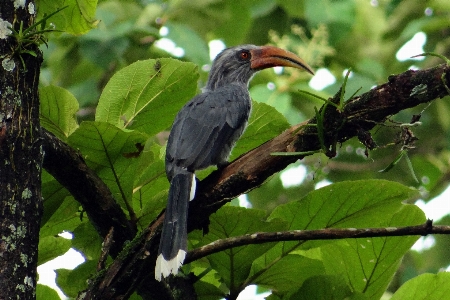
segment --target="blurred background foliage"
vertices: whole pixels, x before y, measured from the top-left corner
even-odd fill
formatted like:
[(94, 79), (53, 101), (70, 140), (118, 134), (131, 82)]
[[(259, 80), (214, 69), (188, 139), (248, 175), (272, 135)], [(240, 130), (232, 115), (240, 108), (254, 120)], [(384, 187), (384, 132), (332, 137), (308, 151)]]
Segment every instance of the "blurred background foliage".
[[(206, 81), (211, 59), (218, 47), (249, 43), (258, 45), (273, 44), (296, 53), (318, 71), (314, 79), (296, 70), (265, 70), (256, 75), (249, 87), (254, 101), (270, 104), (283, 114), (292, 126), (314, 116), (314, 107), (320, 107), (322, 102), (299, 91), (304, 90), (328, 98), (338, 91), (347, 70), (352, 70), (347, 87), (347, 97), (366, 92), (372, 87), (386, 82), (389, 75), (401, 73), (410, 68), (429, 68), (443, 62), (433, 57), (417, 60), (399, 60), (396, 53), (420, 31), (426, 38), (422, 51), (434, 52), (450, 57), (450, 2), (446, 0), (302, 0), (188, 0), (163, 1), (159, 0), (99, 0), (96, 12), (97, 28), (83, 35), (54, 34), (43, 49), (45, 58), (41, 76), (41, 86), (55, 85), (67, 89), (79, 100), (78, 120), (93, 120), (97, 103), (103, 88), (114, 73), (136, 61), (151, 58), (173, 57), (199, 65), (200, 76), (197, 89), (202, 88)], [(310, 156), (298, 162), (283, 173), (274, 176), (261, 187), (249, 193), (246, 198), (252, 207), (264, 209), (269, 214), (277, 205), (302, 198), (306, 193), (327, 182), (361, 179), (387, 179), (418, 188), (422, 194), (422, 201), (426, 203), (447, 189), (450, 181), (450, 98), (446, 97), (431, 104), (401, 112), (383, 125), (377, 126), (372, 135), (379, 148), (365, 154), (365, 147), (355, 138), (340, 146), (336, 157), (331, 160), (320, 154)], [(419, 251), (411, 250), (406, 256), (391, 286), (394, 291), (405, 281), (423, 272), (436, 272), (450, 266), (449, 236), (437, 236), (427, 239), (427, 246)], [(397, 143), (400, 131), (396, 123), (409, 123), (413, 115), (422, 113), (422, 126), (412, 128), (418, 140), (408, 153), (419, 182), (416, 183), (404, 159), (387, 173), (379, 173), (398, 156), (401, 145)], [(436, 223), (449, 223), (450, 199), (441, 210), (448, 214)], [(283, 176), (297, 182), (289, 186)], [(312, 80), (318, 81), (319, 89), (313, 87)], [(159, 143), (164, 144), (164, 136)]]

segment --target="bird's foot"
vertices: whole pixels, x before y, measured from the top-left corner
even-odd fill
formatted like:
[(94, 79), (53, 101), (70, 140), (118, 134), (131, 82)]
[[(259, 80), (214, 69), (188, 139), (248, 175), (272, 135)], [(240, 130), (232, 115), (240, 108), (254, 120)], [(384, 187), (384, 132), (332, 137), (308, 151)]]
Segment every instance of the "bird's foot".
[(222, 162), (218, 164), (217, 165), (218, 170), (220, 171), (227, 167), (229, 164), (230, 166), (230, 162), (226, 161), (224, 162)]

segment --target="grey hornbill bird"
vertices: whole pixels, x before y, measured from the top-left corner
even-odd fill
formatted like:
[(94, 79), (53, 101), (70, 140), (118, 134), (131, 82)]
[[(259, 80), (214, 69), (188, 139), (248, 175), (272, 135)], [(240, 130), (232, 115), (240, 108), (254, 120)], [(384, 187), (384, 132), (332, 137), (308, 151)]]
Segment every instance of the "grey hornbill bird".
[(248, 89), (248, 82), (256, 72), (263, 69), (277, 66), (292, 67), (305, 70), (312, 74), (312, 69), (300, 58), (295, 54), (273, 46), (265, 46), (243, 45), (223, 50), (214, 60), (210, 72), (207, 84), (202, 93), (190, 100), (178, 113), (173, 124), (167, 144), (165, 163), (166, 163), (166, 172), (170, 185), (168, 200), (155, 270), (155, 278), (159, 281), (164, 277), (177, 273), (185, 258), (187, 247), (187, 218), (189, 201), (194, 198), (196, 182), (195, 177), (195, 171), (214, 165), (220, 167), (226, 165), (232, 148), (243, 132), (247, 124), (251, 109), (251, 100)]

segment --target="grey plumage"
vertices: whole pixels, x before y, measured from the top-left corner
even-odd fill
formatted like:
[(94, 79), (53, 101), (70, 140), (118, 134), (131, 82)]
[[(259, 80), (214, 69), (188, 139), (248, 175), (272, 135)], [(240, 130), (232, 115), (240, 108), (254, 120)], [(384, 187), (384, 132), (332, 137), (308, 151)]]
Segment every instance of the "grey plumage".
[(259, 47), (252, 45), (243, 45), (226, 49), (217, 56), (213, 62), (206, 87), (207, 90), (214, 90), (219, 87), (234, 83), (241, 83), (247, 86), (249, 81), (256, 71), (250, 67), (251, 61), (244, 59), (240, 56), (242, 52), (246, 52), (251, 56), (250, 50), (256, 49)]
[(161, 281), (161, 276), (166, 277), (172, 273), (176, 274), (184, 259), (187, 249), (187, 220), (188, 202), (192, 200), (195, 189), (195, 179), (194, 172), (212, 165), (222, 165), (226, 164), (232, 148), (243, 132), (247, 124), (251, 109), (251, 101), (248, 89), (248, 83), (254, 73), (262, 69), (279, 65), (306, 69), (313, 72), (301, 59), (289, 52), (273, 47), (259, 47), (252, 45), (243, 45), (224, 50), (217, 56), (212, 65), (207, 84), (202, 94), (197, 95), (180, 110), (175, 119), (168, 140), (166, 152), (166, 173), (171, 184), (155, 272), (155, 278)]
[(176, 118), (168, 141), (166, 153), (166, 172), (170, 181), (174, 174), (177, 166), (192, 171), (203, 169), (211, 165), (221, 164), (226, 162), (232, 147), (243, 131), (249, 116), (251, 107), (251, 100), (246, 86), (235, 83), (224, 87), (220, 87), (213, 91), (209, 90), (193, 98), (179, 113)]

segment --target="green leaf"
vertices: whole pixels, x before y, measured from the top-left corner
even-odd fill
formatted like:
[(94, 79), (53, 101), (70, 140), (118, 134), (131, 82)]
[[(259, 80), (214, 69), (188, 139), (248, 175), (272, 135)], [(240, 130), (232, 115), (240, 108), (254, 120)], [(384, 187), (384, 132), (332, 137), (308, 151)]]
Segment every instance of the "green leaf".
[[(378, 227), (390, 221), (392, 216), (403, 206), (402, 201), (414, 199), (419, 196), (418, 191), (405, 186), (398, 183), (384, 180), (362, 180), (358, 181), (349, 181), (332, 184), (317, 190), (311, 192), (301, 200), (278, 206), (271, 215), (269, 219), (280, 218), (290, 223), (290, 229), (296, 229), (300, 230), (309, 229), (336, 228), (354, 227), (355, 228)], [(423, 221), (421, 219), (414, 223), (418, 224)]]
[(328, 149), (327, 148), (325, 145), (324, 138), (324, 118), (323, 113), (324, 115), (325, 110), (322, 111), (322, 114), (318, 112), (320, 111), (315, 107), (314, 106), (316, 121), (317, 119), (317, 133), (318, 137), (321, 147), (322, 151), (326, 153)]
[(137, 129), (150, 135), (154, 135), (161, 131), (170, 127), (176, 114), (186, 102), (195, 95), (198, 75), (197, 68), (194, 64), (182, 62), (174, 59), (163, 58), (155, 60), (138, 61), (118, 71), (111, 79), (105, 87), (100, 98), (96, 113), (96, 121), (107, 122), (120, 128)]
[(197, 295), (199, 299), (204, 300), (211, 300), (222, 299), (226, 297), (226, 294), (217, 287), (212, 284), (198, 280), (200, 281), (195, 282), (194, 287)]
[(137, 294), (137, 292), (133, 293), (128, 299), (129, 300), (142, 300), (142, 297)]
[(381, 173), (387, 172), (391, 170), (394, 166), (398, 164), (405, 154), (407, 153), (406, 150), (402, 150), (396, 158), (385, 168), (379, 171)]
[(450, 273), (446, 272), (440, 272), (437, 274), (423, 274), (416, 277), (408, 281), (399, 288), (392, 297), (391, 300), (437, 300), (446, 299), (450, 293)]
[(248, 126), (243, 135), (238, 141), (233, 149), (230, 161), (236, 158), (240, 155), (258, 146), (280, 134), (283, 131), (289, 128), (289, 124), (282, 114), (279, 113), (275, 108), (263, 103), (252, 101), (252, 112), (249, 121)]
[(87, 279), (91, 277), (96, 271), (97, 261), (87, 261), (77, 266), (74, 270), (63, 269), (59, 269), (55, 270), (56, 274), (56, 283), (66, 295), (73, 298), (77, 297), (78, 293), (86, 288), (88, 284)]
[(69, 141), (70, 145), (80, 150), (84, 158), (90, 165), (94, 169), (111, 168), (116, 161), (126, 156), (131, 157), (137, 157), (141, 154), (137, 144), (146, 142), (146, 136), (138, 132), (118, 128), (108, 123), (100, 122), (86, 121), (81, 123), (80, 127), (70, 136)]
[(68, 239), (58, 236), (47, 236), (39, 239), (38, 256), (38, 265), (44, 264), (44, 263), (49, 261), (67, 252), (70, 248), (72, 243), (70, 239)]
[[(391, 226), (391, 221), (397, 212), (410, 210), (411, 214), (409, 219), (403, 223), (410, 225), (421, 224), (425, 219), (423, 213), (415, 206), (402, 204), (402, 201), (418, 196), (417, 191), (397, 183), (383, 180), (363, 180), (348, 182), (336, 183), (311, 192), (299, 201), (294, 201), (277, 207), (270, 216), (268, 220), (281, 219), (288, 222), (290, 230), (318, 229), (334, 227), (339, 228), (360, 228), (386, 226)], [(251, 282), (256, 282), (259, 276), (263, 276), (266, 271), (270, 273), (273, 265), (284, 259), (290, 254), (301, 254), (312, 259), (322, 259), (320, 253), (310, 252), (316, 247), (325, 247), (336, 242), (328, 240), (329, 241), (303, 241), (281, 242), (254, 261), (252, 268), (252, 277)], [(404, 238), (406, 242), (406, 248), (399, 246), (401, 256), (410, 246), (411, 240)], [(291, 271), (286, 271), (285, 277), (289, 278)], [(360, 260), (357, 256), (347, 259)], [(290, 292), (294, 292), (297, 287), (293, 286)], [(310, 269), (317, 270), (317, 266)], [(317, 273), (309, 271), (312, 275)], [(336, 263), (342, 263), (338, 259)], [(285, 289), (283, 292), (288, 293)]]
[(36, 299), (39, 300), (59, 300), (61, 299), (57, 292), (55, 290), (48, 286), (40, 284), (38, 284), (36, 290)]
[(362, 294), (353, 292), (350, 288), (346, 283), (344, 279), (340, 277), (332, 275), (320, 275), (308, 278), (303, 284), (300, 289), (289, 297), (290, 300), (310, 300), (333, 299), (352, 299), (357, 300), (370, 299)]
[(138, 159), (139, 160), (135, 172), (140, 175), (135, 181), (133, 192), (133, 206), (136, 213), (139, 217), (139, 224), (142, 226), (147, 226), (161, 211), (166, 206), (169, 187), (169, 183), (166, 177), (164, 160), (165, 148), (153, 142), (146, 144), (142, 153)]
[(320, 260), (312, 259), (299, 255), (287, 255), (276, 261), (268, 267), (267, 267), (259, 274), (251, 274), (251, 278), (255, 278), (250, 282), (267, 287), (279, 293), (287, 292), (300, 287), (306, 279), (312, 276), (316, 276), (324, 273), (325, 271), (322, 263)]
[[(203, 245), (216, 241), (216, 240), (261, 231), (262, 227), (266, 231), (277, 231), (286, 229), (287, 225), (283, 222), (265, 222), (265, 212), (259, 210), (247, 209), (240, 207), (225, 206), (211, 216), (210, 220), (209, 233), (205, 235), (201, 243)], [(232, 290), (241, 286), (248, 276), (253, 260), (264, 253), (276, 244), (271, 243), (266, 243), (258, 245), (249, 245), (230, 249), (208, 256), (211, 265), (220, 275), (225, 284)]]
[(92, 122), (84, 121), (80, 126), (69, 138), (69, 144), (76, 149), (80, 150), (84, 158), (90, 167), (94, 169), (102, 180), (107, 184), (114, 196), (122, 206), (128, 209), (132, 198), (133, 186), (134, 179), (137, 175), (135, 171), (138, 161), (135, 157), (139, 157), (141, 151), (141, 147), (145, 142), (146, 136), (138, 132), (118, 128), (112, 124), (100, 122)]
[(139, 158), (140, 161), (136, 171), (140, 175), (136, 180), (136, 189), (138, 189), (162, 177), (166, 178), (165, 173), (165, 152), (166, 148), (158, 144), (153, 141), (146, 142), (146, 144)]
[(51, 23), (55, 24), (57, 30), (65, 31), (65, 32), (76, 35), (83, 34), (96, 27), (99, 21), (95, 19), (95, 14), (97, 6), (97, 0), (37, 0), (37, 6), (39, 7), (38, 14), (38, 19), (42, 18), (46, 13), (46, 15), (50, 14), (64, 6), (68, 6), (68, 7), (50, 18), (47, 22), (47, 24)]
[(269, 295), (269, 296), (264, 299), (266, 300), (282, 300), (282, 297), (274, 294), (273, 294)]
[(68, 136), (78, 127), (78, 124), (75, 115), (79, 108), (78, 102), (74, 96), (68, 91), (62, 88), (55, 86), (42, 87), (39, 91), (40, 101), (40, 113), (41, 125), (60, 139), (66, 141)]
[[(383, 294), (400, 264), (403, 256), (419, 238), (418, 236), (403, 236), (401, 237), (389, 237), (369, 238), (351, 239), (341, 240), (325, 245), (321, 248), (323, 261), (327, 274), (343, 276), (354, 291), (363, 293), (370, 299), (379, 299)], [(391, 215), (391, 220), (381, 226), (390, 227), (416, 225), (425, 221), (425, 217), (422, 211), (414, 205), (404, 205), (395, 214)]]

